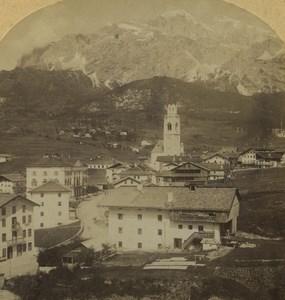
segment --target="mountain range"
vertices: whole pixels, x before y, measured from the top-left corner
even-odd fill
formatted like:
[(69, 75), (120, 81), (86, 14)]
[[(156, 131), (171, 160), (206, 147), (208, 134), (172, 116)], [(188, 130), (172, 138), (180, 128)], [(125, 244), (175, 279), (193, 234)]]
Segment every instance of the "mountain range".
[(48, 71), (56, 70), (81, 71), (90, 78), (94, 87), (113, 89), (136, 80), (148, 79), (157, 76), (174, 78), (187, 82), (203, 82), (210, 87), (224, 91), (233, 91), (247, 96), (259, 93), (270, 93), (285, 91), (285, 50), (283, 41), (271, 30), (264, 26), (255, 26), (243, 20), (235, 19), (226, 15), (218, 15), (209, 22), (204, 22), (193, 17), (190, 13), (183, 10), (176, 10), (167, 12), (155, 18), (145, 22), (128, 21), (104, 26), (93, 34), (71, 34), (23, 56), (18, 65), (22, 68), (33, 68)]

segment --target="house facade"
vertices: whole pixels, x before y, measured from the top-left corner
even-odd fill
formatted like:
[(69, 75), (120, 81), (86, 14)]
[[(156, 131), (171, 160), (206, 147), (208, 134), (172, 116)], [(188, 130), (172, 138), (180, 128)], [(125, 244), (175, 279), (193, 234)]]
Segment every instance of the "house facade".
[(169, 171), (159, 172), (156, 176), (156, 183), (160, 186), (185, 186), (190, 185), (199, 186), (203, 186), (208, 183), (208, 179), (211, 171), (207, 168), (191, 162), (188, 162), (183, 164), (176, 167)]
[(38, 205), (24, 197), (17, 195), (2, 194), (0, 197), (0, 226), (1, 230), (0, 239), (0, 261), (23, 255), (24, 253), (34, 251), (34, 210)]
[(69, 214), (69, 204), (71, 191), (67, 187), (52, 181), (50, 181), (34, 189), (29, 191), (28, 196), (29, 199), (38, 204), (38, 207), (35, 209), (34, 216), (35, 221), (34, 222), (35, 229), (42, 228), (48, 228), (66, 224), (70, 223)]
[(214, 154), (202, 160), (202, 163), (208, 164), (208, 163), (212, 164), (216, 164), (223, 165), (228, 164), (229, 166), (230, 162), (227, 158), (220, 154)]
[(204, 188), (193, 190), (185, 188), (148, 187), (141, 190), (134, 188), (122, 188), (109, 192), (99, 205), (108, 208), (109, 214), (108, 213), (109, 236), (110, 240), (117, 245), (117, 248), (123, 251), (139, 250), (148, 251), (155, 251), (161, 249), (180, 249), (184, 250), (197, 244), (205, 249), (208, 245), (215, 247), (221, 243), (221, 237), (230, 234), (235, 234), (237, 227), (237, 221), (239, 213), (239, 192), (234, 188)]
[(84, 195), (87, 182), (87, 167), (82, 164), (80, 160), (67, 159), (46, 157), (39, 161), (31, 165), (26, 168), (26, 182), (27, 192), (28, 192), (45, 183), (49, 181), (53, 181), (64, 185), (71, 190), (71, 197), (79, 197)]
[(4, 174), (0, 175), (0, 193), (16, 194), (20, 194), (25, 192), (26, 188), (26, 180), (22, 175), (18, 174)]

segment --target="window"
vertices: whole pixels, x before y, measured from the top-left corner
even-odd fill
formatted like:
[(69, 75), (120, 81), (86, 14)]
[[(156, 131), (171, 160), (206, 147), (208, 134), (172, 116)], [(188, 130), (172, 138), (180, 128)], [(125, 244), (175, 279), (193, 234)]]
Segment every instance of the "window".
[(32, 219), (32, 216), (30, 214), (28, 217), (28, 223), (31, 223)]
[(188, 229), (191, 230), (193, 229), (193, 225), (188, 225)]
[(121, 227), (118, 228), (118, 233), (123, 233), (123, 228)]
[(142, 233), (142, 228), (138, 228), (138, 234), (141, 235)]
[(28, 236), (31, 237), (32, 235), (32, 229), (28, 229)]
[(121, 220), (123, 219), (123, 214), (119, 213), (118, 215), (118, 219)]
[(6, 249), (2, 249), (2, 257), (6, 257)]
[(172, 129), (172, 124), (170, 123), (168, 123), (167, 126), (168, 131), (171, 131)]
[(58, 176), (58, 171), (54, 171), (54, 175), (57, 176)]
[(40, 212), (40, 216), (44, 216), (44, 212)]
[(34, 176), (36, 176), (36, 171), (33, 171), (32, 174)]
[(162, 215), (158, 215), (157, 218), (158, 216), (158, 221), (162, 221)]
[(61, 193), (58, 193), (58, 197), (61, 197)]
[(158, 229), (158, 235), (161, 236), (162, 234), (162, 229)]
[(23, 230), (22, 235), (23, 233), (23, 238), (26, 238), (26, 230)]
[(58, 202), (58, 206), (61, 206), (62, 204), (62, 202)]
[(25, 213), (26, 211), (26, 205), (22, 205), (22, 212)]
[(44, 202), (41, 202), (41, 206), (44, 206)]
[(198, 231), (204, 231), (204, 226), (200, 225), (198, 227)]
[(42, 193), (41, 192), (40, 197), (44, 197), (44, 193)]
[(137, 217), (138, 220), (142, 220), (142, 214), (138, 214)]
[(2, 234), (2, 242), (6, 242), (6, 234), (4, 234), (6, 233)]
[(44, 171), (43, 174), (43, 176), (47, 176), (47, 171)]
[(142, 247), (142, 243), (138, 243), (138, 249), (141, 249)]
[(2, 207), (2, 216), (5, 216), (6, 214), (6, 208), (4, 207)]
[(2, 227), (6, 227), (6, 219), (2, 219)]
[(15, 214), (16, 212), (16, 206), (12, 206), (12, 214)]
[(31, 183), (31, 186), (37, 186), (37, 182), (36, 179), (33, 179)]
[(44, 223), (40, 223), (40, 227), (44, 227)]
[(59, 221), (58, 226), (61, 226), (63, 224), (60, 222)]
[(22, 216), (22, 223), (25, 224), (26, 222), (26, 216)]
[(161, 249), (162, 248), (162, 244), (159, 243), (157, 246), (158, 249)]
[(183, 225), (181, 224), (179, 224), (178, 227), (178, 229), (183, 229)]
[(62, 212), (60, 210), (58, 213), (58, 216), (61, 216), (62, 214)]
[(122, 245), (122, 241), (119, 241), (118, 243), (118, 247), (122, 247), (123, 243)]
[(32, 249), (32, 243), (30, 243), (32, 242), (28, 243), (28, 251), (31, 251)]
[(22, 247), (22, 251), (25, 252), (26, 252), (26, 244), (23, 244)]

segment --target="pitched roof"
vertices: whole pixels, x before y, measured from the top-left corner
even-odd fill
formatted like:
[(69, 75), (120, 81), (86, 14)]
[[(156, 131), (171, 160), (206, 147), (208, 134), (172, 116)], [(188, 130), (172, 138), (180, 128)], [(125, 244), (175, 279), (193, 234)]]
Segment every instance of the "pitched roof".
[(211, 154), (207, 156), (203, 159), (203, 161), (207, 160), (216, 156), (218, 156), (224, 159), (227, 159), (227, 156), (225, 154), (219, 153), (213, 153), (215, 154)]
[(0, 207), (4, 206), (5, 205), (16, 198), (22, 198), (24, 200), (29, 202), (35, 206), (38, 206), (38, 204), (20, 195), (10, 194), (0, 194)]
[(139, 184), (142, 183), (140, 181), (131, 177), (125, 177), (123, 178), (122, 178), (113, 183), (115, 185), (119, 184), (120, 183), (125, 181), (126, 180), (130, 180)]
[(281, 159), (284, 154), (283, 152), (256, 152), (257, 156), (262, 158), (265, 159), (277, 160), (281, 160)]
[(154, 147), (151, 152), (152, 154), (155, 153), (163, 153), (164, 151), (164, 144), (163, 140), (159, 140)]
[(121, 175), (126, 176), (126, 177), (130, 175), (144, 175), (146, 176), (151, 174), (151, 173), (147, 168), (143, 168), (139, 166), (135, 166), (137, 167), (133, 167), (121, 172)]
[(31, 189), (30, 193), (35, 193), (52, 192), (70, 192), (70, 189), (67, 189), (69, 188), (63, 185), (53, 181), (49, 181), (36, 188), (32, 190)]
[(25, 177), (21, 176), (23, 175), (17, 174), (1, 174), (0, 176), (1, 176), (8, 180), (8, 181), (15, 182), (20, 182), (25, 181)]
[(224, 164), (210, 163), (201, 163), (203, 164), (196, 164), (201, 166), (211, 171), (225, 171), (226, 167)]
[[(109, 191), (109, 192), (99, 204), (100, 206), (128, 208), (151, 208), (156, 209), (202, 211), (220, 211), (229, 212), (233, 203), (234, 197), (237, 193), (237, 188), (197, 188), (194, 192), (187, 188), (155, 187), (146, 187), (141, 191), (135, 188), (128, 188), (122, 187), (118, 189)], [(173, 200), (170, 207), (168, 201), (167, 203), (169, 193), (173, 193)]]
[(36, 162), (30, 164), (28, 167), (82, 167), (83, 165), (81, 161), (76, 159), (68, 158), (54, 158), (50, 157), (48, 158), (43, 158)]

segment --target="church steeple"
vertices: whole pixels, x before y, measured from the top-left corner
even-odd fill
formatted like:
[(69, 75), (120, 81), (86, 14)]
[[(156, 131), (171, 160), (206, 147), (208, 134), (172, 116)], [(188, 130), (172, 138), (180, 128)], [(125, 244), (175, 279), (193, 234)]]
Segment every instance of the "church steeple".
[(180, 156), (183, 151), (180, 140), (180, 118), (178, 114), (177, 113), (177, 105), (175, 104), (168, 104), (167, 107), (167, 113), (164, 118), (164, 155), (175, 155)]

